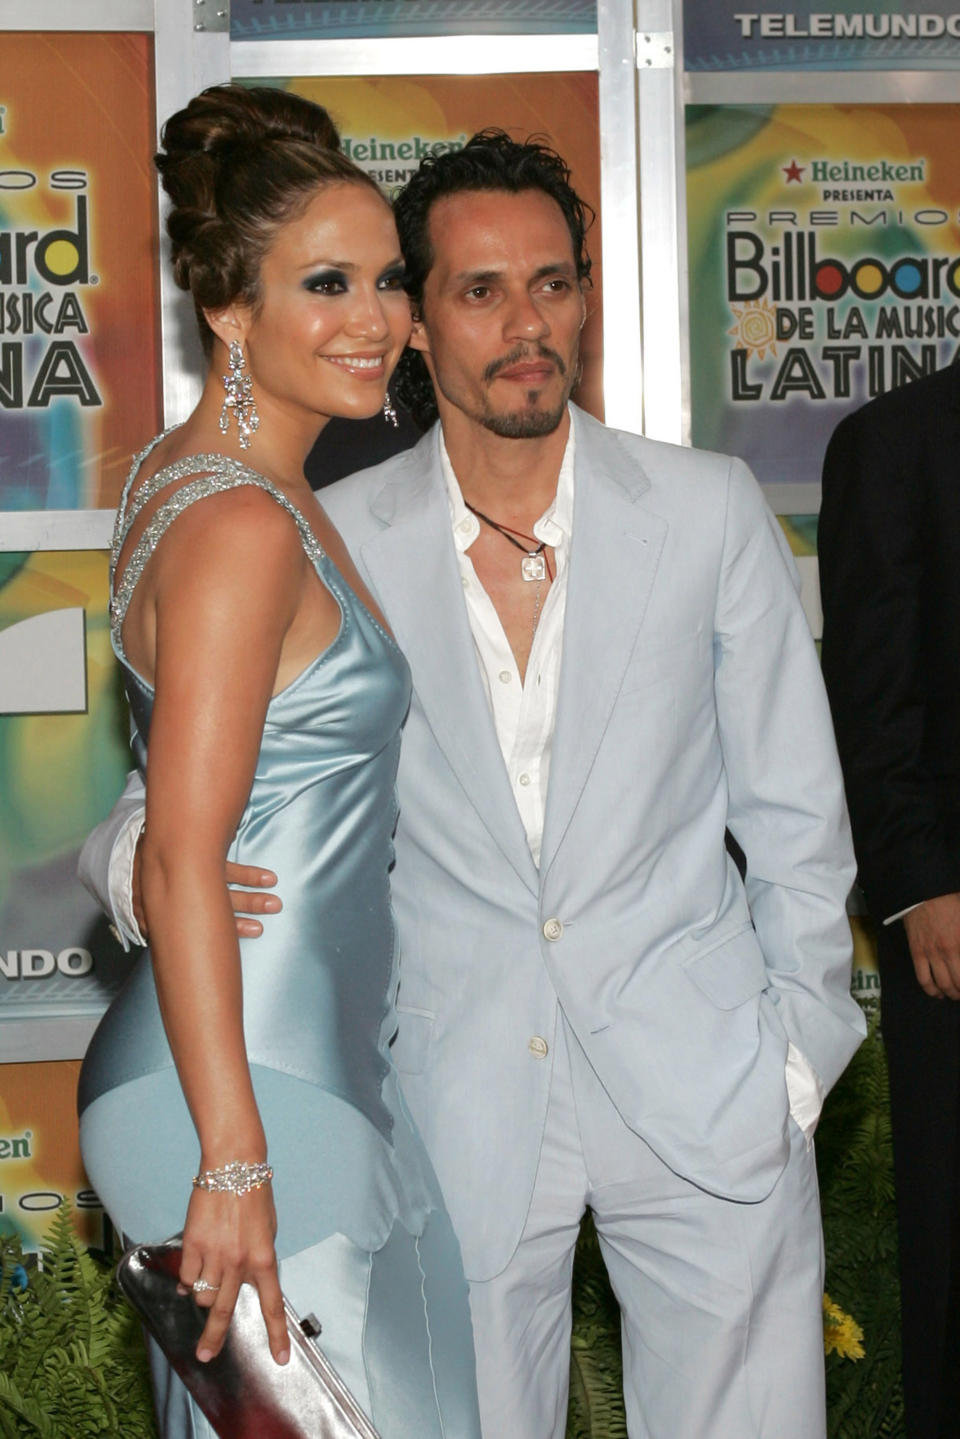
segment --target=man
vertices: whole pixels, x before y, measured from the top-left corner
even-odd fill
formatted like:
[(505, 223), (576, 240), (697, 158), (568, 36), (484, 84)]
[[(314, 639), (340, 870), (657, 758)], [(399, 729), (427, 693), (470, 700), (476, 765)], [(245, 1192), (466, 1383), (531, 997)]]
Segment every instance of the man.
[[(428, 159), (398, 201), (397, 216), (416, 319), (411, 344), (424, 358), (441, 419), (413, 451), (324, 491), (326, 504), (412, 664), (415, 692), (402, 749), (394, 893), (403, 959), (395, 1063), (447, 1195), (470, 1282), (484, 1430), (489, 1439), (551, 1439), (564, 1433), (569, 1353), (571, 1267), (579, 1220), (589, 1204), (622, 1311), (629, 1432), (657, 1439), (814, 1439), (824, 1433), (819, 1212), (811, 1146), (788, 1112), (788, 1085), (800, 1123), (811, 1132), (821, 1100), (859, 1042), (863, 1023), (849, 992), (849, 931), (843, 906), (853, 873), (838, 766), (817, 664), (781, 534), (741, 463), (614, 433), (569, 405), (586, 302), (585, 216), (561, 159), (542, 147), (485, 131), (456, 154)], [(746, 889), (723, 844), (727, 825), (747, 855)]]
[(955, 1439), (960, 1433), (960, 493), (956, 476), (960, 441), (960, 369), (954, 366), (873, 401), (838, 425), (824, 464), (819, 546), (824, 615), (823, 660), (847, 785), (862, 888), (877, 926), (883, 1035), (888, 1059), (900, 1247), (904, 1386), (909, 1439)]

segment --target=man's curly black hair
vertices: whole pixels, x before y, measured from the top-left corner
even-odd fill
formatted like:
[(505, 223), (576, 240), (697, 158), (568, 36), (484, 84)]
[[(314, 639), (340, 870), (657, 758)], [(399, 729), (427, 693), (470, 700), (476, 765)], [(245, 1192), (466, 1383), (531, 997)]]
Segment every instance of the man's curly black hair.
[[(422, 306), (424, 287), (434, 259), (428, 231), (429, 213), (435, 202), (454, 193), (477, 191), (540, 191), (556, 201), (569, 229), (578, 280), (585, 285), (590, 283), (591, 262), (586, 246), (586, 233), (595, 216), (592, 208), (578, 196), (570, 183), (570, 170), (560, 155), (535, 135), (520, 143), (501, 129), (489, 128), (475, 134), (461, 149), (425, 157), (417, 171), (395, 199), (394, 212), (406, 268), (405, 287), (417, 312)], [(438, 418), (432, 383), (420, 352), (406, 349), (396, 372), (394, 386), (398, 397), (424, 430)]]

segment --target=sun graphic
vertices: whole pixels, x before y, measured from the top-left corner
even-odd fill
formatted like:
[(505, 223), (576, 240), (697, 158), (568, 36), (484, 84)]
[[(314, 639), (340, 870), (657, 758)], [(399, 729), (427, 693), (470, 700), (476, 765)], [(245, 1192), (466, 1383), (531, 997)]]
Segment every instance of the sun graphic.
[(740, 345), (752, 352), (762, 361), (768, 350), (772, 356), (776, 355), (775, 334), (775, 310), (768, 300), (764, 299), (758, 302), (741, 307), (735, 306), (731, 307), (737, 323), (727, 332), (736, 336)]

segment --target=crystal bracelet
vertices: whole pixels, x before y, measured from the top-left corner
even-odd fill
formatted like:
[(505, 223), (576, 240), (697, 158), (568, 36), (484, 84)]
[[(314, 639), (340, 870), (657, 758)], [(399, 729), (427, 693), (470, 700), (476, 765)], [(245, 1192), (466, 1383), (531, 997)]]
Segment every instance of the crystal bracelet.
[(248, 1163), (240, 1161), (233, 1161), (219, 1168), (202, 1171), (191, 1180), (194, 1187), (211, 1192), (227, 1192), (242, 1196), (253, 1190), (259, 1189), (272, 1180), (274, 1171), (267, 1162)]

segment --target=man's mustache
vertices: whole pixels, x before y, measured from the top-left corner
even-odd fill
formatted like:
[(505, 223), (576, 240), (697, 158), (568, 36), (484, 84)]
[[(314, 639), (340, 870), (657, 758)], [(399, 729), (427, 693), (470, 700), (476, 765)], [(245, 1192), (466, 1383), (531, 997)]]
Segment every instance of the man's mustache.
[(559, 353), (539, 343), (533, 350), (528, 346), (519, 346), (505, 356), (490, 362), (483, 371), (483, 380), (491, 381), (504, 370), (514, 365), (534, 359), (545, 359), (551, 361), (556, 367), (561, 377), (566, 375), (567, 367)]

